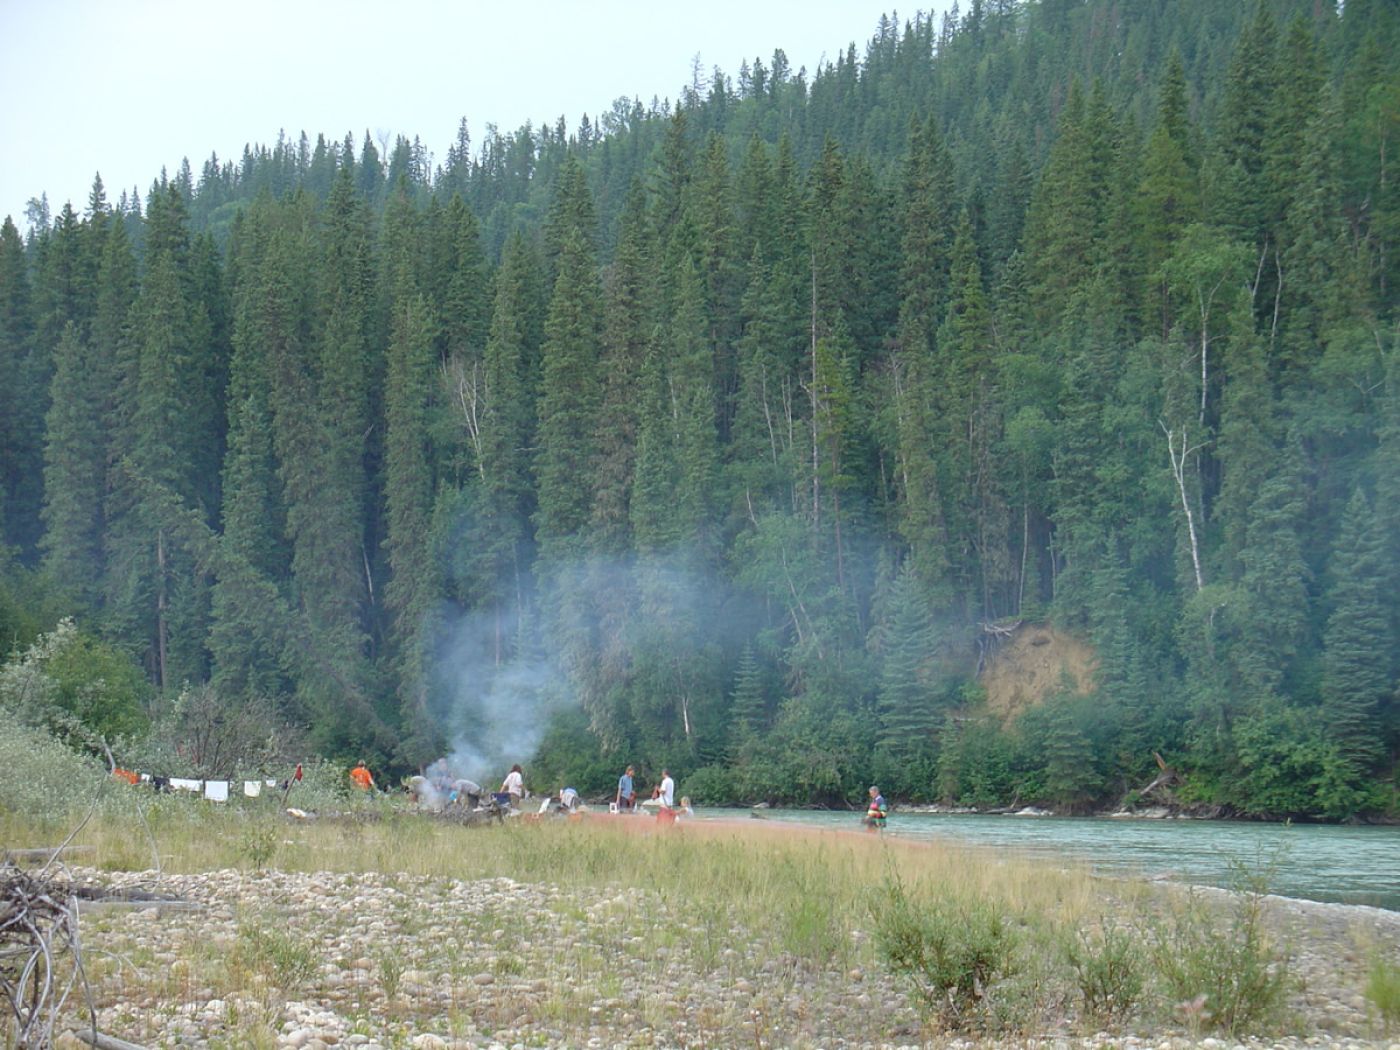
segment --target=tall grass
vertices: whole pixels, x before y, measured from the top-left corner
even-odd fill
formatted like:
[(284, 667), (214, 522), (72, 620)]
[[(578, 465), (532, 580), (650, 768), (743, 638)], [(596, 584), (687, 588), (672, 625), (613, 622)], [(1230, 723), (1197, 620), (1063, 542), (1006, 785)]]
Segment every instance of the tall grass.
[(1384, 1033), (1388, 1036), (1394, 1031), (1400, 1031), (1400, 966), (1388, 961), (1377, 948), (1373, 953), (1369, 964), (1364, 992), (1365, 998), (1379, 1019)]
[[(1193, 899), (1174, 910), (1138, 883), (1101, 884), (1082, 868), (943, 844), (740, 821), (694, 821), (667, 828), (643, 817), (525, 820), (468, 828), (405, 810), (388, 799), (346, 795), (340, 818), (295, 820), (280, 812), (279, 798), (237, 799), (221, 807), (190, 797), (158, 797), (117, 786), (117, 802), (85, 826), (75, 842), (92, 848), (82, 859), (102, 869), (142, 871), (153, 868), (152, 839), (164, 873), (193, 873), (227, 869), (378, 874), (468, 881), (495, 878), (598, 890), (619, 907), (634, 892), (658, 903), (666, 920), (645, 933), (644, 951), (682, 945), (701, 969), (751, 977), (759, 971), (782, 987), (810, 973), (886, 972), (901, 979), (933, 1027), (1024, 1034), (1075, 1021), (1086, 1026), (1177, 1023), (1172, 1006), (1205, 994), (1208, 1024), (1236, 1035), (1277, 1027), (1291, 986), (1286, 957), (1266, 933), (1258, 894), (1236, 897), (1222, 908)], [(243, 968), (285, 985), (312, 966), (301, 942), (280, 940), (264, 927), (250, 927), (236, 953)], [(0, 812), (0, 842), (28, 845), (54, 844), (55, 826), (7, 808)], [(403, 963), (391, 953), (378, 957), (378, 980), (392, 997)], [(581, 928), (598, 918), (584, 906), (574, 916), (561, 904), (565, 924)], [(749, 954), (736, 962), (731, 944)], [(495, 966), (508, 976), (508, 959)]]

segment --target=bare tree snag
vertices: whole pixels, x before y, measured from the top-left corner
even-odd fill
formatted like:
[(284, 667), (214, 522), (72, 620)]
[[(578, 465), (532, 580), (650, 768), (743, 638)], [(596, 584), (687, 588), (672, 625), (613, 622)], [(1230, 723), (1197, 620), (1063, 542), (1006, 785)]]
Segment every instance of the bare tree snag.
[(1186, 521), (1196, 587), (1198, 593), (1205, 588), (1195, 520), (1186, 484), (1186, 464), (1189, 457), (1200, 451), (1204, 444), (1189, 446), (1187, 428), (1183, 425), (1180, 433), (1179, 450), (1176, 430), (1167, 427), (1165, 423), (1159, 421), (1159, 425), (1168, 438), (1168, 446), (1173, 475), (1176, 481)]

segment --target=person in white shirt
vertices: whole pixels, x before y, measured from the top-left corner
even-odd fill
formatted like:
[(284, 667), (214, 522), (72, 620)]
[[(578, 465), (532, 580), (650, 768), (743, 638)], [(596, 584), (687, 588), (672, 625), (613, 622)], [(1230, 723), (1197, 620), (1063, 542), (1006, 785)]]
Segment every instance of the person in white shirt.
[(674, 781), (670, 775), (668, 770), (663, 768), (662, 773), (662, 779), (660, 784), (658, 797), (662, 805), (667, 808), (674, 808)]
[(511, 769), (501, 786), (501, 793), (509, 795), (511, 805), (517, 806), (524, 794), (523, 781), (523, 772), (520, 764), (515, 764)]

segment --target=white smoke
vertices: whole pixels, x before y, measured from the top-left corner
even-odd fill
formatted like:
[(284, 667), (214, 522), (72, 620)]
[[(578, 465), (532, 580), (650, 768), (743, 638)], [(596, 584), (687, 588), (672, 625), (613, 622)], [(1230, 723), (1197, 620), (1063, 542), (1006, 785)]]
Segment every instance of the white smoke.
[(466, 611), (453, 607), (439, 614), (430, 689), (432, 710), (451, 747), (446, 759), (454, 775), (476, 780), (486, 792), (496, 791), (513, 763), (526, 764), (539, 747), (556, 711), (581, 704), (593, 678), (626, 683), (636, 651), (662, 652), (685, 673), (668, 683), (651, 682), (649, 717), (675, 719), (677, 734), (692, 732), (690, 702), (698, 695), (711, 708), (722, 676), (715, 664), (726, 645), (735, 651), (762, 610), (745, 596), (740, 599), (715, 575), (698, 569), (694, 551), (616, 558), (595, 557), (553, 567), (539, 585), (549, 616), (529, 616), (527, 626), (493, 609)]
[(512, 764), (526, 762), (541, 743), (552, 713), (572, 700), (565, 676), (546, 660), (518, 654), (506, 662), (498, 662), (498, 622), (488, 611), (453, 615), (442, 625), (433, 670), (434, 705), (451, 749), (445, 760), (453, 773), (479, 782), (486, 792), (495, 791)]

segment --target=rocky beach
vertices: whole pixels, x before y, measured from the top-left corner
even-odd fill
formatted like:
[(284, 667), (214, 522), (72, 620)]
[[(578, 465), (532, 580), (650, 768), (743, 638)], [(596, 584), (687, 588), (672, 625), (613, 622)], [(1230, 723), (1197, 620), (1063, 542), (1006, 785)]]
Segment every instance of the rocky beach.
[[(457, 879), (396, 874), (220, 870), (181, 875), (72, 869), (68, 878), (118, 894), (140, 889), (180, 900), (180, 906), (92, 905), (81, 918), (99, 1030), (148, 1047), (414, 1048), (633, 1047), (883, 1047), (999, 1044), (996, 1035), (956, 1038), (928, 1029), (905, 985), (875, 965), (860, 943), (871, 935), (856, 924), (853, 950), (833, 952), (827, 964), (785, 952), (759, 934), (687, 908), (685, 893), (570, 886), (563, 862), (555, 880)], [(1006, 1044), (1066, 1047), (1380, 1046), (1400, 1050), (1400, 1035), (1384, 1036), (1362, 993), (1369, 956), (1400, 951), (1400, 913), (1269, 897), (1264, 902), (1269, 928), (1285, 943), (1296, 982), (1285, 1035), (1243, 1042), (1199, 1036), (1178, 1016), (1113, 1032), (1084, 1027), (1068, 1004), (1048, 1004), (1035, 1036), (1006, 1037)], [(86, 1045), (65, 1033), (59, 1046)]]

